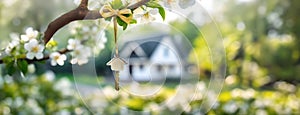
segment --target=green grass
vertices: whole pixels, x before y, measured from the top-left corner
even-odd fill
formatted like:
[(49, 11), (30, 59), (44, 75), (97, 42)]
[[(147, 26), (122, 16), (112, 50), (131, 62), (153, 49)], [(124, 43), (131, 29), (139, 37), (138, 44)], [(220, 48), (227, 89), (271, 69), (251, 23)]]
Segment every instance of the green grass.
[[(101, 77), (94, 77), (87, 75), (76, 75), (75, 80), (74, 77), (72, 74), (58, 74), (55, 76), (57, 76), (56, 78), (58, 79), (63, 78), (67, 78), (74, 83), (76, 82), (77, 83), (86, 85), (97, 86), (106, 86), (108, 83), (105, 82), (105, 78), (100, 76)], [(180, 84), (180, 79), (169, 79), (164, 82), (166, 83), (161, 84), (157, 84), (153, 83), (152, 85), (158, 85), (162, 85), (167, 88), (174, 89)], [(144, 82), (138, 82), (142, 84), (147, 84), (147, 83), (148, 82), (142, 83)], [(149, 85), (150, 85), (152, 84), (148, 84)]]
[(105, 85), (104, 80), (104, 78), (102, 77), (92, 77), (87, 75), (83, 75), (77, 76), (74, 78), (75, 77), (71, 74), (57, 74), (56, 77), (58, 79), (63, 78), (67, 78), (71, 81), (75, 83), (75, 82), (81, 84), (96, 86), (102, 85), (101, 86)]

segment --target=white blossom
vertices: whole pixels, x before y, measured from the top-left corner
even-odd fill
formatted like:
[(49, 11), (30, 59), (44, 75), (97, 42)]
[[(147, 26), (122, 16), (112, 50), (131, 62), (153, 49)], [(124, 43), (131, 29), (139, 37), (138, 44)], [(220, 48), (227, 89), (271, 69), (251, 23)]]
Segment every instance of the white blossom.
[(61, 110), (56, 114), (61, 115), (71, 115), (71, 113), (65, 109), (63, 110)]
[(268, 114), (265, 110), (261, 109), (259, 109), (256, 111), (256, 115), (268, 115)]
[(96, 41), (95, 44), (96, 45), (93, 49), (93, 50), (96, 56), (97, 55), (99, 54), (101, 50), (105, 48), (105, 43), (107, 42), (107, 38), (105, 32), (103, 32), (102, 31), (101, 36), (100, 38), (95, 40)]
[(68, 42), (67, 50), (68, 48), (68, 50), (72, 50), (76, 49), (76, 48), (81, 46), (81, 44), (80, 40), (73, 39), (69, 39)]
[(223, 107), (223, 110), (227, 113), (232, 114), (237, 111), (238, 107), (236, 103), (234, 102), (230, 102), (226, 103)]
[(43, 110), (39, 107), (38, 103), (35, 99), (29, 98), (25, 103), (26, 110), (27, 109), (31, 110), (29, 111), (33, 113), (31, 114), (43, 114)]
[(42, 59), (44, 57), (43, 53), (42, 53), (45, 47), (42, 45), (40, 45), (36, 39), (33, 39), (28, 42), (30, 43), (26, 43), (24, 46), (24, 48), (28, 51), (26, 55), (26, 58), (30, 59), (34, 59), (34, 57), (37, 59)]
[(118, 92), (116, 92), (116, 90), (111, 87), (104, 87), (106, 88), (102, 88), (104, 89), (102, 90), (104, 94), (106, 97), (106, 98), (110, 99), (114, 99), (118, 97)]
[(9, 106), (12, 106), (13, 102), (13, 99), (10, 97), (5, 98), (3, 101), (2, 99), (2, 103), (3, 103)]
[(55, 78), (55, 73), (51, 71), (47, 71), (44, 75), (47, 80), (49, 81), (53, 81)]
[(68, 81), (70, 80), (66, 78), (62, 78), (60, 79), (55, 83), (54, 88), (56, 90), (61, 92), (63, 94), (61, 95), (68, 96), (69, 96), (73, 94), (72, 90), (73, 91), (71, 88), (72, 88), (72, 85), (70, 81)]
[(19, 44), (20, 43), (16, 41), (12, 41), (12, 43), (11, 41), (5, 49), (5, 53), (8, 55), (10, 55), (11, 54), (13, 49), (17, 47)]
[(37, 70), (36, 69), (34, 64), (29, 64), (28, 67), (28, 71), (29, 73), (33, 73)]
[[(189, 103), (192, 99), (194, 95), (192, 94), (194, 94), (194, 90), (191, 89), (191, 87), (195, 87), (194, 85), (190, 84), (186, 85), (182, 85), (178, 86), (177, 87), (176, 89), (177, 93), (174, 97), (166, 99), (168, 100), (166, 100), (167, 104), (166, 102), (166, 107), (171, 110), (181, 109), (186, 112), (190, 112), (192, 109), (192, 108)], [(191, 94), (189, 95), (186, 94)]]
[(147, 23), (155, 20), (155, 17), (152, 15), (156, 15), (158, 13), (158, 9), (156, 8), (154, 8), (149, 10), (145, 10), (140, 8), (136, 8), (138, 9), (134, 10), (134, 15), (132, 16), (136, 19), (141, 19), (139, 20), (143, 23)]
[(16, 35), (18, 34), (13, 34), (15, 33), (11, 34), (10, 35), (10, 36), (12, 40), (5, 49), (5, 53), (8, 55), (10, 55), (11, 54), (13, 49), (17, 47), (20, 43), (20, 40), (18, 36)]
[(52, 66), (56, 66), (57, 64), (61, 66), (64, 65), (64, 62), (67, 58), (65, 54), (61, 54), (58, 52), (54, 52), (50, 54), (51, 64)]
[(30, 27), (26, 29), (26, 34), (25, 35), (21, 35), (21, 40), (26, 42), (32, 40), (32, 39), (36, 39), (38, 35), (38, 31), (32, 29), (34, 28)]
[(70, 62), (72, 63), (70, 64), (75, 64), (82, 65), (88, 63), (88, 59), (91, 55), (91, 48), (83, 46), (80, 46), (75, 49), (74, 50), (71, 54), (73, 57)]
[(24, 101), (21, 97), (16, 97), (14, 101), (14, 105), (17, 107), (19, 107), (23, 105)]

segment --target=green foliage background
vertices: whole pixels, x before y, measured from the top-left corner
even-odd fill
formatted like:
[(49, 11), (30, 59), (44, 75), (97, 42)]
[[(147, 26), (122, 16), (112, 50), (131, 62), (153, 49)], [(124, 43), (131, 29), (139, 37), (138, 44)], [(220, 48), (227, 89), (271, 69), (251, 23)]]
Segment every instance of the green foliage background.
[[(220, 29), (223, 36), (226, 53), (227, 65), (227, 73), (225, 82), (225, 86), (218, 99), (219, 106), (211, 110), (208, 114), (244, 114), (255, 114), (259, 110), (264, 110), (270, 114), (281, 114), (277, 110), (286, 110), (293, 114), (299, 114), (299, 109), (290, 105), (293, 100), (297, 103), (296, 107), (299, 107), (300, 58), (300, 29), (299, 0), (266, 0), (262, 1), (256, 0), (251, 0), (248, 2), (242, 2), (238, 0), (214, 0), (217, 13), (213, 14), (217, 24)], [(26, 27), (32, 26), (40, 31), (44, 31), (48, 23), (63, 13), (70, 10), (75, 7), (71, 0), (53, 0), (49, 1), (41, 0), (30, 0), (26, 1), (18, 0), (12, 4), (8, 5), (3, 1), (0, 1), (0, 30), (1, 48), (3, 48), (8, 41), (11, 32), (22, 33)], [(15, 107), (7, 105), (7, 98), (14, 100), (19, 97), (26, 101), (31, 98), (37, 101), (39, 106), (46, 113), (56, 113), (63, 108), (73, 112), (78, 107), (85, 109), (77, 96), (64, 96), (59, 92), (53, 89), (55, 81), (51, 82), (47, 81), (44, 77), (38, 77), (30, 82), (24, 82), (16, 80), (7, 84), (7, 79), (3, 76), (5, 83), (0, 85), (0, 112), (3, 112), (9, 106), (14, 115), (15, 111), (27, 110), (26, 106)], [(212, 64), (209, 50), (204, 39), (201, 34), (197, 34), (197, 28), (201, 31), (201, 27), (197, 27), (187, 21), (174, 21), (169, 24), (180, 30), (192, 42), (197, 54), (201, 70), (200, 78), (204, 81), (208, 81), (211, 73), (211, 68)], [(142, 110), (152, 103), (160, 103), (162, 99), (167, 99), (175, 89), (164, 88), (164, 92), (153, 99), (138, 98), (133, 96), (123, 97), (117, 97), (114, 101), (122, 103), (132, 110)], [(109, 69), (104, 65), (110, 58), (113, 44), (112, 39), (112, 30), (110, 27), (106, 32), (108, 40), (105, 50), (102, 51), (96, 59), (96, 66), (99, 74), (104, 74)], [(37, 63), (39, 69), (38, 72), (42, 75), (48, 68), (58, 73), (72, 73), (71, 65), (67, 65), (63, 67), (52, 67)], [(67, 27), (59, 31), (54, 37), (62, 47), (66, 45), (67, 38), (71, 35)], [(254, 96), (247, 98), (232, 95), (236, 90), (243, 92), (254, 90)], [(70, 104), (64, 108), (55, 107), (57, 102), (71, 99), (79, 102), (75, 104)], [(240, 107), (232, 113), (226, 112), (225, 105), (234, 103)], [(119, 112), (119, 108), (110, 104), (104, 109), (107, 114)], [(36, 96), (26, 91), (33, 87), (38, 87), (40, 92)], [(255, 101), (270, 101), (273, 103), (260, 107), (256, 106)], [(190, 105), (194, 107), (193, 110), (197, 110), (203, 100), (195, 100)], [(195, 59), (191, 57), (189, 60), (196, 63)], [(165, 112), (173, 112), (166, 108)], [(186, 112), (186, 114), (192, 114), (192, 112)], [(213, 23), (207, 24), (210, 27)], [(242, 109), (246, 106), (246, 110)], [(216, 34), (212, 31), (211, 34)]]

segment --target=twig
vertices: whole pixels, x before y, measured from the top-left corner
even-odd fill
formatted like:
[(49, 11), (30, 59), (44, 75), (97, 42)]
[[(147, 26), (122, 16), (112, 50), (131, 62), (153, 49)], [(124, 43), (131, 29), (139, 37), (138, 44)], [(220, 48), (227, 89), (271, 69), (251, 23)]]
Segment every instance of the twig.
[[(17, 58), (20, 60), (25, 60), (29, 63), (32, 63), (38, 61), (42, 61), (50, 59), (50, 57), (51, 56), (47, 55), (45, 56), (41, 59), (37, 59), (35, 58), (31, 60), (26, 58), (27, 57)], [(63, 50), (57, 51), (61, 54), (65, 54), (71, 51), (72, 50), (65, 49), (61, 49)], [(2, 59), (0, 59), (0, 64), (4, 63), (4, 60)]]
[[(47, 56), (43, 56), (45, 57), (41, 59), (34, 59), (32, 60), (24, 58), (28, 63), (32, 63), (38, 61), (44, 61), (50, 59), (50, 56), (49, 55), (45, 55)], [(72, 50), (65, 49), (61, 49), (63, 50), (57, 51), (61, 54), (65, 54), (71, 51)]]

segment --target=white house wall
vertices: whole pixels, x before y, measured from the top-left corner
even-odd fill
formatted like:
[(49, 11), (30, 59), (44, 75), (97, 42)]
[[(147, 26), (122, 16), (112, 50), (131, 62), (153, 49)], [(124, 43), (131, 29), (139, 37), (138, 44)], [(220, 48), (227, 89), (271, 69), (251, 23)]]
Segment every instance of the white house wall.
[[(154, 52), (151, 57), (150, 62), (152, 62), (154, 64), (159, 64), (163, 65), (165, 71), (167, 72), (168, 76), (179, 77), (182, 71), (181, 72), (181, 67), (183, 66), (180, 60), (180, 57), (176, 50), (174, 44), (169, 40), (173, 38), (165, 38), (167, 39), (163, 39)], [(166, 57), (164, 53), (165, 51), (163, 50), (168, 50), (169, 53)], [(175, 67), (172, 69), (170, 69), (169, 65), (173, 65)]]
[[(143, 62), (145, 63), (131, 63), (132, 65), (132, 75), (130, 75), (129, 68), (129, 64), (126, 65), (124, 70), (120, 72), (120, 79), (123, 80), (128, 80), (133, 79), (137, 81), (145, 81), (158, 80), (165, 79), (166, 75), (159, 73), (156, 68), (156, 65), (151, 64), (153, 63), (145, 62), (147, 63)], [(143, 65), (143, 68), (139, 67), (142, 65)]]

